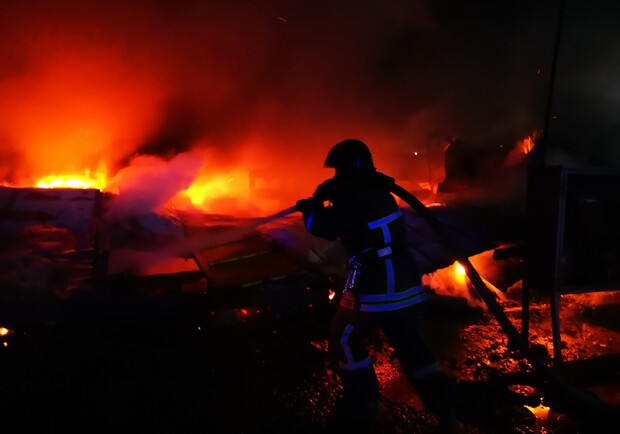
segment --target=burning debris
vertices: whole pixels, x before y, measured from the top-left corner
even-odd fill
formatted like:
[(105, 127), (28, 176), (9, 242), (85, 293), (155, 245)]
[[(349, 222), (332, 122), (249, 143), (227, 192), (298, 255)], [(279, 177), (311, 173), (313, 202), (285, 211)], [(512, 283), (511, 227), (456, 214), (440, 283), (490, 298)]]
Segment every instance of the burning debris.
[[(307, 430), (320, 426), (340, 389), (331, 369), (325, 332), (316, 321), (332, 308), (345, 275), (342, 250), (336, 244), (309, 237), (296, 215), (276, 219), (230, 216), (166, 208), (174, 189), (187, 188), (189, 177), (171, 190), (147, 193), (140, 207), (131, 206), (135, 201), (121, 198), (127, 191), (139, 198), (142, 186), (119, 190), (117, 195), (89, 189), (0, 188), (3, 245), (2, 254), (2, 341), (6, 349), (22, 347), (23, 330), (32, 335), (33, 320), (61, 324), (70, 318), (82, 326), (94, 327), (95, 318), (113, 318), (122, 328), (134, 323), (134, 314), (173, 328), (190, 324), (200, 343), (241, 357), (248, 350), (262, 367), (247, 393), (249, 401), (260, 400), (258, 388), (269, 385), (288, 399), (280, 408), (300, 415)], [(532, 433), (541, 426), (553, 433), (572, 423), (560, 404), (546, 397), (545, 385), (537, 381), (531, 364), (521, 356), (494, 320), (465, 274), (467, 270), (415, 212), (405, 213), (412, 236), (410, 247), (425, 273), (424, 283), (431, 295), (427, 326), (429, 333), (441, 335), (439, 353), (446, 368), (458, 379), (464, 421), (483, 431), (519, 427)], [(521, 324), (522, 257), (508, 255), (511, 245), (479, 222), (492, 218), (491, 211), (447, 204), (430, 208), (461, 252), (465, 252), (514, 324)], [(567, 318), (562, 330), (565, 359), (571, 363), (611, 355), (618, 351), (613, 319), (600, 327), (593, 325), (600, 308), (593, 300), (565, 298), (562, 305)], [(390, 350), (379, 334), (373, 346), (381, 386), (387, 393), (382, 405), (394, 418), (391, 429), (403, 432), (414, 428), (421, 432), (433, 425), (412, 389), (406, 383)], [(532, 348), (548, 363), (552, 363), (551, 313), (548, 302), (541, 298), (532, 302), (530, 334)], [(306, 380), (296, 383), (289, 377), (273, 382), (273, 370), (291, 369), (288, 360), (277, 347), (290, 348), (290, 344), (299, 345), (297, 356), (310, 358), (302, 370)], [(68, 302), (61, 317), (56, 309), (38, 310), (38, 317), (24, 317), (24, 304), (16, 308), (15, 301)], [(165, 257), (158, 253), (189, 239), (222, 240), (194, 249), (181, 256)], [(258, 428), (278, 427), (278, 416), (259, 408), (247, 411)], [(252, 348), (231, 349), (216, 333), (231, 333), (237, 344), (250, 338)], [(296, 316), (304, 333), (296, 339), (281, 329)], [(614, 394), (601, 386), (591, 389), (604, 399), (614, 403)], [(216, 376), (227, 369), (211, 356), (207, 362)], [(159, 303), (159, 299), (183, 311), (184, 320)], [(166, 180), (166, 171), (158, 170), (149, 186), (158, 186), (157, 175)], [(236, 398), (226, 395), (221, 410), (225, 412)], [(198, 423), (205, 427), (222, 421), (211, 413), (212, 420)], [(271, 333), (279, 338), (278, 343), (263, 340)], [(127, 339), (131, 328), (113, 336)], [(134, 296), (152, 300), (137, 305)], [(480, 406), (468, 408), (473, 395)], [(239, 426), (237, 430), (252, 432), (253, 427)], [(260, 336), (247, 337), (253, 328)], [(247, 385), (234, 382), (243, 391)], [(140, 267), (127, 269), (128, 262)], [(616, 381), (605, 377), (603, 384)]]
[(67, 298), (71, 290), (80, 286), (91, 279), (98, 259), (96, 249), (98, 225), (96, 215), (101, 206), (102, 197), (98, 190), (72, 189), (17, 189), (0, 187), (0, 207), (1, 234), (3, 241), (0, 251), (2, 256), (2, 274), (0, 275), (3, 301), (35, 301)]

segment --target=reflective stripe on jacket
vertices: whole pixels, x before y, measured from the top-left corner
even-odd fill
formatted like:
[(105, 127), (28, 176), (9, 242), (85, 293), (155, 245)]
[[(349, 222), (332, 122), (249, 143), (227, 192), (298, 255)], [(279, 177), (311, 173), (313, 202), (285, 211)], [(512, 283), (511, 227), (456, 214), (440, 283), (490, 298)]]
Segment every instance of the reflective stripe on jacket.
[(406, 227), (403, 212), (398, 206), (395, 199), (384, 185), (370, 177), (362, 180), (357, 179), (353, 182), (344, 182), (340, 189), (341, 194), (333, 200), (330, 205), (304, 216), (307, 230), (313, 235), (332, 240), (339, 238), (352, 259), (359, 267), (355, 272), (350, 291), (364, 309), (370, 311), (393, 310), (403, 308), (422, 301), (426, 298), (421, 282), (421, 276), (405, 242)]

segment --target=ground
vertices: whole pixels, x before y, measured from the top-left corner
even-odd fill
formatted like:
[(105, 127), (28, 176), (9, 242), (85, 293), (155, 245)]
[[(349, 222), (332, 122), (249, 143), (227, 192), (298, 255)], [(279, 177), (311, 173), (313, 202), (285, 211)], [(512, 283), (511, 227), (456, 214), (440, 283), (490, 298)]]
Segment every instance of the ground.
[[(281, 311), (238, 309), (210, 310), (195, 299), (177, 293), (152, 297), (103, 297), (81, 300), (63, 315), (64, 320), (7, 337), (1, 352), (2, 421), (4, 433), (29, 431), (64, 432), (74, 429), (89, 432), (127, 432), (292, 433), (328, 433), (325, 423), (340, 394), (340, 383), (330, 355), (326, 331), (331, 309)], [(570, 433), (605, 432), (605, 425), (571, 412), (565, 401), (550, 399), (542, 381), (532, 374), (531, 365), (510, 344), (490, 314), (484, 310), (471, 308), (461, 301), (437, 297), (430, 300), (424, 325), (444, 368), (458, 380), (459, 412), (467, 433)], [(369, 342), (382, 389), (383, 433), (430, 433), (434, 431), (435, 418), (425, 410), (380, 332)], [(593, 313), (593, 307), (574, 308), (570, 299), (565, 302), (565, 358), (587, 360), (614, 353), (618, 340), (617, 304), (607, 304), (614, 314)], [(604, 381), (594, 382), (576, 368), (568, 378), (583, 390), (598, 391), (605, 401), (618, 403), (618, 358), (611, 367), (599, 364)], [(548, 354), (550, 334), (548, 307), (536, 301), (532, 311), (532, 343), (540, 354)], [(510, 301), (503, 304), (512, 320), (518, 325), (520, 313)], [(535, 409), (541, 402), (552, 408), (537, 408), (548, 416), (537, 418), (527, 405)], [(571, 323), (579, 315), (580, 323)]]

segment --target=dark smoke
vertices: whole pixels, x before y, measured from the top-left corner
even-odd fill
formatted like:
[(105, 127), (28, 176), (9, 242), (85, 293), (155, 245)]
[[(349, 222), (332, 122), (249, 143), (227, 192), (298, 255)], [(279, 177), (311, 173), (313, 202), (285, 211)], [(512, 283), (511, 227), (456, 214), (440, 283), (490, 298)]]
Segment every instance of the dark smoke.
[[(162, 118), (157, 124), (157, 128), (146, 140), (143, 144), (139, 145), (134, 154), (140, 155), (145, 154), (156, 155), (169, 158), (179, 153), (184, 152), (189, 150), (196, 140), (200, 138), (204, 133), (205, 127), (203, 124), (203, 120), (198, 117), (198, 113), (194, 107), (188, 106), (185, 101), (172, 100), (166, 103), (163, 112)], [(130, 159), (136, 155), (131, 155), (121, 161), (123, 166), (129, 163)]]

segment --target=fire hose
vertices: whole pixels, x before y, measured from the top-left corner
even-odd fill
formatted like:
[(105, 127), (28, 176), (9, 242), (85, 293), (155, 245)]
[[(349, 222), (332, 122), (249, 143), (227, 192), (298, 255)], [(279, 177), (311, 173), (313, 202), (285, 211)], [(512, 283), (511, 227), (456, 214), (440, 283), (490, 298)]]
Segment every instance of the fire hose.
[(237, 241), (253, 232), (257, 227), (274, 221), (287, 216), (297, 211), (296, 206), (292, 206), (278, 212), (256, 220), (246, 225), (243, 225), (219, 234), (206, 234), (185, 239), (160, 252), (159, 255), (163, 258), (191, 255), (194, 251), (218, 246), (232, 242)]
[(570, 398), (572, 410), (590, 417), (595, 416), (592, 410), (598, 410), (597, 416), (620, 416), (620, 407), (605, 402), (567, 383), (555, 369), (546, 365), (543, 361), (531, 348), (506, 315), (502, 307), (497, 301), (495, 295), (487, 286), (467, 256), (460, 254), (445, 231), (443, 224), (431, 213), (427, 207), (412, 194), (402, 187), (393, 183), (390, 191), (407, 203), (419, 216), (425, 220), (441, 241), (453, 254), (464, 268), (470, 281), (492, 314), (508, 337), (510, 341), (530, 363), (537, 373), (541, 374), (549, 383), (558, 396)]
[[(620, 416), (620, 407), (606, 403), (595, 397), (571, 385), (554, 369), (546, 364), (532, 349), (507, 316), (496, 298), (494, 292), (489, 289), (480, 275), (467, 256), (460, 254), (458, 250), (453, 244), (452, 240), (445, 230), (445, 225), (432, 214), (428, 208), (411, 193), (394, 182), (391, 186), (390, 191), (404, 201), (425, 221), (458, 261), (463, 266), (470, 281), (510, 341), (530, 363), (536, 372), (542, 376), (543, 380), (547, 380), (552, 392), (556, 392), (556, 396), (566, 398), (571, 402), (562, 402), (576, 414), (592, 416), (616, 417)], [(251, 227), (262, 225), (288, 215), (296, 211), (296, 207), (294, 206), (254, 222)], [(246, 227), (241, 229), (242, 232), (250, 228)], [(229, 234), (222, 238), (229, 238), (231, 234)]]
[[(590, 417), (597, 415), (604, 416), (620, 416), (620, 407), (605, 402), (567, 383), (557, 371), (548, 365), (535, 353), (512, 323), (497, 300), (494, 292), (489, 289), (466, 255), (462, 255), (454, 245), (449, 235), (445, 232), (445, 227), (428, 208), (411, 193), (397, 184), (392, 183), (390, 191), (410, 206), (430, 227), (445, 246), (465, 269), (468, 278), (510, 341), (530, 363), (536, 372), (542, 376), (559, 396), (570, 399), (571, 409), (577, 413), (586, 414)], [(187, 244), (182, 246), (184, 251), (215, 246), (237, 240), (248, 234), (258, 226), (280, 219), (297, 211), (296, 206), (292, 206), (276, 213), (257, 220), (249, 224), (224, 233), (217, 237), (202, 237), (192, 240), (191, 245)]]
[(155, 264), (161, 263), (176, 257), (190, 258), (195, 256), (196, 251), (212, 248), (237, 241), (250, 234), (259, 226), (282, 218), (297, 211), (296, 206), (292, 206), (274, 214), (257, 219), (246, 225), (239, 226), (219, 234), (207, 233), (184, 238), (164, 248), (146, 255), (143, 252), (141, 256), (127, 255), (124, 259), (122, 271), (132, 272), (140, 269), (146, 266), (151, 266)]

